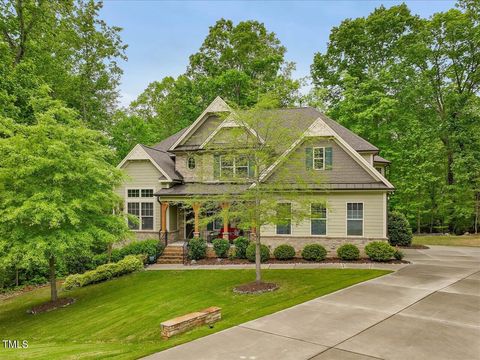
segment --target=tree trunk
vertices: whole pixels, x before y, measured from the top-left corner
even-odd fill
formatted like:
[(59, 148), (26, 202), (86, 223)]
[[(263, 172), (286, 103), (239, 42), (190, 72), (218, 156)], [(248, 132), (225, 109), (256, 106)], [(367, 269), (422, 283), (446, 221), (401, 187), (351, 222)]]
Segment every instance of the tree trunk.
[(56, 301), (58, 297), (57, 294), (56, 280), (55, 265), (55, 259), (52, 255), (49, 260), (50, 283), (51, 289), (51, 301)]
[(420, 234), (421, 230), (421, 224), (420, 211), (418, 211), (417, 214), (417, 234)]
[(109, 243), (107, 247), (108, 261), (109, 264), (111, 261), (111, 256), (112, 252), (113, 244)]
[(474, 228), (475, 234), (478, 234), (478, 227), (480, 208), (480, 192), (477, 192), (476, 195), (476, 199), (475, 206), (476, 208), (475, 213), (475, 217)]
[(260, 234), (260, 229), (257, 229), (256, 238), (255, 240), (256, 244), (255, 268), (256, 270), (256, 282), (261, 282), (261, 254), (260, 247), (261, 249)]
[(15, 271), (15, 282), (17, 288), (19, 285), (19, 270), (16, 266)]

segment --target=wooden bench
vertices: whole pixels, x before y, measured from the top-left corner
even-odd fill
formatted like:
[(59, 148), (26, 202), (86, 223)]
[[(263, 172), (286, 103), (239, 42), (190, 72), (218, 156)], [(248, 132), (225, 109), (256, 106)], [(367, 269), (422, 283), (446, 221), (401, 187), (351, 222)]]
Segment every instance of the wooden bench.
[(213, 306), (200, 311), (191, 313), (178, 317), (171, 319), (161, 323), (161, 335), (164, 339), (168, 339), (174, 335), (185, 332), (195, 327), (202, 326), (202, 325), (215, 323), (221, 319), (221, 308)]

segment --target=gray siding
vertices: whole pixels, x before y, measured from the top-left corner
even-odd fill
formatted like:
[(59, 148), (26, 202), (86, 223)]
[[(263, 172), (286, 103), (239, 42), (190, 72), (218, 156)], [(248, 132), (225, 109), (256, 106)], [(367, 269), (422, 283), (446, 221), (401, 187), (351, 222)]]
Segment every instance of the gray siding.
[(224, 119), (215, 115), (211, 115), (197, 128), (185, 142), (184, 145), (193, 145), (200, 146), (207, 138), (220, 124)]
[[(284, 181), (296, 182), (329, 183), (345, 184), (362, 183), (373, 183), (378, 182), (365, 170), (347, 153), (332, 139), (320, 138), (314, 138), (306, 141), (291, 153), (284, 163), (279, 166), (271, 176), (269, 180), (273, 182)], [(332, 147), (333, 154), (332, 161), (332, 169), (326, 170), (307, 170), (305, 162), (305, 152), (307, 147)]]
[[(316, 202), (326, 201), (327, 205), (327, 237), (345, 238), (347, 234), (346, 231), (346, 206), (347, 202), (362, 202), (364, 205), (364, 214), (363, 237), (353, 237), (356, 238), (386, 238), (386, 192), (362, 192), (358, 192), (338, 193), (332, 193), (324, 195), (319, 194), (311, 196), (312, 202)], [(311, 237), (310, 226), (310, 219), (305, 219), (298, 224), (292, 224), (292, 234), (284, 237)], [(262, 235), (269, 236), (278, 236), (274, 225), (262, 226)], [(322, 236), (313, 236), (317, 238)]]
[(124, 208), (125, 212), (127, 208), (126, 204), (129, 200), (133, 202), (134, 201), (145, 202), (149, 201), (154, 203), (154, 229), (148, 237), (157, 236), (161, 226), (160, 217), (160, 207), (155, 197), (151, 198), (137, 198), (127, 199), (127, 188), (151, 188), (155, 192), (160, 189), (159, 179), (166, 179), (153, 164), (148, 160), (128, 160), (122, 168), (127, 178), (121, 186), (116, 189), (117, 194), (125, 200)]

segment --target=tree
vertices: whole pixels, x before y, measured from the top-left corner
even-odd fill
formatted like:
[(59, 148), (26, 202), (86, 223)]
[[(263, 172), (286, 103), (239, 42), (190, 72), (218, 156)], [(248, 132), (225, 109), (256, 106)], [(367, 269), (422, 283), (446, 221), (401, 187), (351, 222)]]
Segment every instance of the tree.
[[(311, 71), (316, 88), (328, 91), (327, 102), (331, 116), (383, 149), (384, 156), (393, 160), (389, 175), (397, 190), (392, 200), (392, 206), (405, 213), (419, 230), (427, 225), (430, 230), (447, 228), (459, 232), (473, 226), (474, 212), (474, 192), (459, 190), (474, 186), (471, 180), (464, 182), (466, 178), (473, 179), (472, 170), (477, 167), (478, 159), (471, 150), (480, 144), (474, 135), (479, 114), (469, 111), (478, 100), (480, 66), (478, 1), (463, 1), (458, 3), (458, 8), (436, 14), (427, 20), (411, 14), (408, 7), (404, 4), (387, 9), (382, 6), (365, 18), (349, 19), (331, 31), (327, 53), (315, 55)], [(463, 166), (467, 157), (471, 168)]]
[(117, 63), (118, 60), (126, 59), (124, 52), (126, 48), (119, 36), (120, 28), (108, 26), (98, 15), (103, 3), (90, 0), (71, 1), (17, 0), (7, 0), (0, 3), (0, 47), (6, 50), (3, 67), (9, 65), (11, 71), (25, 63), (29, 68), (29, 75), (48, 84), (52, 90), (52, 96), (65, 102), (77, 110), (84, 121), (92, 128), (105, 130), (108, 126), (113, 108), (116, 104), (118, 83), (122, 72)]
[(9, 136), (0, 139), (0, 232), (0, 239), (8, 239), (12, 249), (19, 249), (28, 254), (34, 253), (48, 260), (52, 301), (57, 300), (56, 279), (56, 263), (68, 253), (82, 247), (87, 247), (99, 238), (106, 242), (112, 242), (123, 238), (128, 231), (124, 216), (114, 211), (121, 201), (114, 192), (114, 188), (122, 181), (122, 174), (109, 163), (114, 153), (106, 146), (106, 140), (101, 133), (87, 128), (79, 120), (76, 112), (64, 106), (60, 101), (51, 99), (48, 95), (47, 89), (42, 88), (39, 96), (31, 101), (35, 123), (30, 125), (17, 124), (0, 119), (3, 126), (9, 130)]
[[(212, 197), (195, 196), (186, 201), (190, 204), (202, 203), (205, 216), (202, 221), (205, 225), (215, 220), (234, 219), (238, 228), (248, 231), (252, 230), (256, 246), (256, 281), (261, 282), (261, 250), (262, 229), (266, 226), (296, 224), (310, 216), (311, 197), (309, 193), (313, 187), (322, 185), (323, 180), (319, 175), (312, 173), (305, 175), (305, 151), (293, 151), (281, 161), (282, 171), (273, 171), (268, 175), (272, 166), (291, 146), (296, 149), (302, 144), (305, 129), (297, 125), (299, 119), (291, 118), (288, 125), (278, 121), (279, 100), (273, 95), (267, 94), (251, 109), (243, 110), (232, 105), (233, 111), (226, 116), (237, 125), (224, 130), (218, 138), (213, 138), (206, 148), (209, 152), (213, 152), (216, 159), (221, 155), (222, 162), (243, 163), (243, 172), (237, 175), (237, 172), (219, 173), (219, 180), (224, 183), (223, 194)], [(294, 209), (281, 206), (282, 201), (291, 203)], [(215, 160), (217, 173), (220, 160)], [(223, 204), (221, 211), (217, 211), (219, 203)], [(317, 201), (326, 203), (322, 197)]]
[(294, 64), (285, 60), (286, 49), (273, 32), (269, 32), (263, 24), (256, 21), (242, 21), (235, 26), (231, 20), (221, 19), (212, 26), (199, 51), (190, 56), (187, 72), (177, 78), (166, 77), (160, 81), (151, 82), (147, 88), (129, 107), (128, 112), (140, 117), (146, 122), (150, 124), (157, 141), (169, 136), (192, 123), (199, 114), (218, 96), (242, 107), (250, 107), (256, 104), (261, 97), (267, 93), (274, 94), (280, 100), (280, 106), (289, 106), (299, 101), (300, 81), (292, 79)]

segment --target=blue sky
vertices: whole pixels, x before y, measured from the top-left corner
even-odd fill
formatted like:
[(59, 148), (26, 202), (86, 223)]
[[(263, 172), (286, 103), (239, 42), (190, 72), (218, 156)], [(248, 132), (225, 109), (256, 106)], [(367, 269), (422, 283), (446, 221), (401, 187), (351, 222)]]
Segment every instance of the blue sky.
[[(120, 88), (121, 105), (126, 105), (140, 94), (150, 82), (161, 79), (166, 76), (178, 76), (186, 70), (189, 55), (197, 51), (208, 32), (208, 28), (221, 18), (231, 19), (235, 23), (244, 20), (253, 19), (263, 22), (269, 31), (275, 32), (282, 43), (287, 49), (286, 59), (296, 63), (297, 69), (294, 75), (298, 77), (308, 76), (314, 53), (325, 50), (331, 28), (339, 25), (345, 18), (354, 18), (368, 15), (373, 9), (381, 5), (389, 7), (403, 1), (223, 1), (173, 1), (105, 0), (101, 16), (108, 24), (123, 27), (122, 38), (128, 46), (127, 53), (128, 61), (120, 64), (124, 71)], [(418, 0), (405, 1), (413, 13), (426, 17), (453, 7), (456, 2), (449, 0)]]

